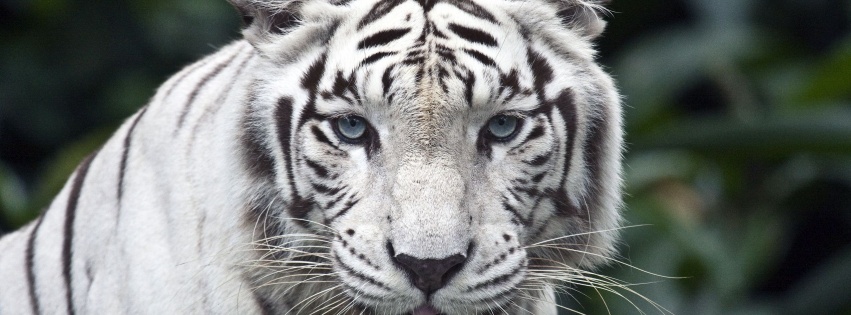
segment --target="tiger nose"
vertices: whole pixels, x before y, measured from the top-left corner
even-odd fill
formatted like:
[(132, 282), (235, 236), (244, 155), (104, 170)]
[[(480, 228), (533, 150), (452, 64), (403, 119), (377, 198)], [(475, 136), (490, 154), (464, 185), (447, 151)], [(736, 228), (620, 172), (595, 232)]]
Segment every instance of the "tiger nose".
[(421, 259), (404, 254), (400, 254), (392, 257), (408, 274), (414, 286), (426, 293), (428, 295), (443, 287), (451, 278), (455, 274), (460, 270), (466, 260), (465, 256), (459, 254), (450, 256), (442, 259)]

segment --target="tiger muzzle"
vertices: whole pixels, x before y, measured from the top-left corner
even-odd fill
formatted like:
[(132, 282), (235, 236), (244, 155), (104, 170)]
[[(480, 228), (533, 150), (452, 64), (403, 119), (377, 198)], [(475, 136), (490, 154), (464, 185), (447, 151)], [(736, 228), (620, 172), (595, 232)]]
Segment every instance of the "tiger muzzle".
[(471, 231), (469, 215), (462, 203), (465, 191), (465, 185), (459, 173), (452, 168), (445, 165), (438, 165), (411, 165), (399, 169), (393, 191), (395, 206), (391, 214), (391, 240), (389, 245), (393, 261), (409, 275), (413, 285), (428, 295), (447, 284), (452, 275), (459, 271), (467, 259), (471, 241)]

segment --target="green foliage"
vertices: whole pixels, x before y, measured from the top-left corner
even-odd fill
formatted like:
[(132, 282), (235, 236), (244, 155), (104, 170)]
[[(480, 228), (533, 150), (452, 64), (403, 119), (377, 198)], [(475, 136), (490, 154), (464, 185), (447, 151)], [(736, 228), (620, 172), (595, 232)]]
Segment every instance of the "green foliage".
[[(638, 225), (624, 229), (621, 260), (598, 272), (637, 285), (628, 287), (676, 314), (851, 314), (851, 174), (851, 1), (739, 0), (617, 0), (612, 2), (613, 18), (600, 44), (601, 60), (615, 76), (625, 97), (628, 140), (626, 164), (628, 224)], [(82, 158), (100, 145), (121, 121), (146, 102), (156, 88), (171, 72), (237, 37), (238, 19), (224, 0), (132, 1), (14, 0), (0, 5), (0, 229), (7, 230), (23, 225), (47, 205)], [(594, 288), (578, 287), (563, 299), (566, 307), (588, 314), (664, 313), (640, 297), (619, 288), (623, 297)]]

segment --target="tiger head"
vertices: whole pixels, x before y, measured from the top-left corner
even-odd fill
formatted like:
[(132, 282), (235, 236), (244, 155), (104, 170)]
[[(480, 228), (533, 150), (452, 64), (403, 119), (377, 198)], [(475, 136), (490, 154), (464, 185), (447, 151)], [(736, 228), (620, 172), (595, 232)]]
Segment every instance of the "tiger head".
[(286, 300), (296, 313), (319, 309), (386, 314), (478, 314), (538, 304), (548, 296), (540, 292), (559, 281), (606, 261), (611, 256), (620, 221), (622, 129), (620, 100), (611, 78), (597, 65), (591, 41), (603, 31), (599, 4), (589, 0), (231, 0), (246, 18), (245, 37), (264, 58), (256, 69), (247, 101), (251, 119), (244, 121), (247, 167), (262, 178), (249, 223), (259, 225), (268, 250), (263, 260), (277, 262), (258, 278), (258, 287), (268, 290), (272, 305), (277, 299)]

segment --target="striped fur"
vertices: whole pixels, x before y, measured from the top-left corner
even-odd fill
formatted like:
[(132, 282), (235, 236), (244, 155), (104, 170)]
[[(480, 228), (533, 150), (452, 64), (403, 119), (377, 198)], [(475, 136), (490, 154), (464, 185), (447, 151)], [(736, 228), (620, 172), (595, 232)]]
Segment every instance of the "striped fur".
[[(591, 40), (603, 31), (596, 1), (573, 0), (231, 0), (246, 20), (245, 37), (177, 73), (98, 151), (83, 162), (41, 218), (0, 240), (0, 314), (150, 313), (155, 314), (219, 313), (224, 314), (556, 314), (552, 279), (564, 279), (606, 261), (612, 253), (619, 223), (622, 130), (620, 100), (611, 78), (595, 63)], [(446, 275), (442, 288), (427, 293), (415, 287), (413, 277), (397, 260), (403, 256), (426, 260), (462, 257), (463, 262)], [(335, 126), (337, 119), (355, 115), (369, 122), (363, 138), (347, 141)], [(488, 122), (500, 114), (519, 118), (519, 127), (509, 139), (489, 137)]]

